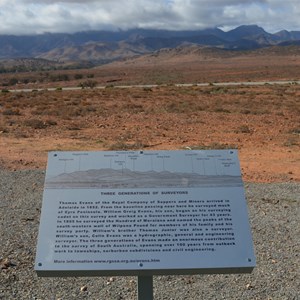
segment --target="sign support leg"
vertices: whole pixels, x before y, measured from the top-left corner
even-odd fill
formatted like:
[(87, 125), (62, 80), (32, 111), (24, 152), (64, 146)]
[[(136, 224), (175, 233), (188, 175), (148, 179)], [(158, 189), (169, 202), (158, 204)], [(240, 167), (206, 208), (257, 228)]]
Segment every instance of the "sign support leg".
[(138, 276), (138, 300), (153, 300), (153, 276)]

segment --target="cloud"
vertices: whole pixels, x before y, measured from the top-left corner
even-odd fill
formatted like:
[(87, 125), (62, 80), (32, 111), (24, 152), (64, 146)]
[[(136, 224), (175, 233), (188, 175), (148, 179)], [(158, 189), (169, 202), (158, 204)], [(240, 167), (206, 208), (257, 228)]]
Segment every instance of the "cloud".
[(247, 1), (237, 0), (160, 0), (156, 1), (150, 0), (90, 0), (85, 1), (73, 0), (62, 0), (58, 1), (44, 0), (0, 0), (0, 34), (28, 34), (48, 32), (72, 32), (88, 30), (112, 29), (149, 28), (178, 30), (185, 29), (201, 29), (211, 27), (231, 28), (244, 24), (257, 24), (272, 32), (283, 29), (294, 30), (300, 30), (300, 9), (299, 0), (252, 0)]

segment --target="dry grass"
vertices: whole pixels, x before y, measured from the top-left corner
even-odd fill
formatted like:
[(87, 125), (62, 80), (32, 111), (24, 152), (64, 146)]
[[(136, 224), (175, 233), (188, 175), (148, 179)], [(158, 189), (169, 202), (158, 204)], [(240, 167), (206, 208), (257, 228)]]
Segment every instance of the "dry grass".
[[(300, 131), (295, 123), (298, 119), (299, 107), (299, 99), (293, 96), (300, 93), (300, 87), (286, 88), (273, 86), (259, 87), (228, 87), (224, 88), (216, 87), (190, 87), (191, 93), (187, 93), (188, 89), (169, 86), (168, 87), (152, 88), (150, 93), (147, 89), (119, 90), (121, 89), (89, 90), (70, 92), (43, 92), (14, 94), (10, 93), (1, 95), (1, 107), (0, 114), (9, 117), (11, 122), (19, 123), (23, 120), (24, 125), (39, 129), (49, 126), (49, 115), (54, 123), (67, 125), (75, 121), (85, 122), (85, 127), (110, 126), (118, 127), (129, 121), (130, 117), (135, 115), (139, 116), (144, 115), (154, 119), (159, 116), (166, 120), (173, 119), (177, 116), (181, 119), (185, 119), (191, 123), (200, 123), (204, 121), (201, 115), (216, 114), (228, 121), (239, 119), (243, 122), (247, 117), (247, 125), (241, 124), (234, 128), (236, 133), (250, 133), (250, 128), (256, 127), (255, 123), (262, 117), (262, 122), (268, 122), (267, 115), (276, 122), (294, 119), (294, 123), (287, 130), (294, 134)], [(195, 115), (197, 120), (193, 121), (190, 115)], [(112, 123), (114, 118), (116, 123)], [(105, 125), (106, 121), (110, 125)]]

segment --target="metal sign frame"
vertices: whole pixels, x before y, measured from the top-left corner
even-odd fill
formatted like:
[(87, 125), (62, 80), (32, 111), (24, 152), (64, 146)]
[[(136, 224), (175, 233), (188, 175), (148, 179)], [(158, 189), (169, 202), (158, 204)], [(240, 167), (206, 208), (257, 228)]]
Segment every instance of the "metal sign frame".
[(237, 150), (202, 150), (200, 151), (110, 151), (88, 152), (49, 152), (35, 266), (38, 276), (52, 277), (65, 276), (139, 276), (146, 286), (150, 287), (152, 275), (248, 273), (256, 266), (243, 183), (241, 176)]

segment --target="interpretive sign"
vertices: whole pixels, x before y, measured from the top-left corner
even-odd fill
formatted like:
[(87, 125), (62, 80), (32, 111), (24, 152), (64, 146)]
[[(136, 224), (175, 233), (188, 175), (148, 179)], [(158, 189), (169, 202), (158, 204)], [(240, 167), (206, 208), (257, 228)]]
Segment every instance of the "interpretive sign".
[(251, 272), (255, 265), (255, 260), (246, 204), (238, 157), (236, 150), (205, 150), (197, 151), (127, 151), (81, 152), (49, 152), (37, 249), (35, 268), (39, 276), (90, 276), (135, 275), (140, 276), (176, 274), (223, 273)]

